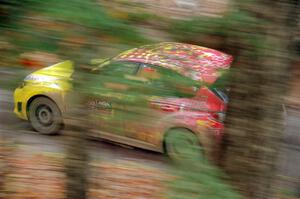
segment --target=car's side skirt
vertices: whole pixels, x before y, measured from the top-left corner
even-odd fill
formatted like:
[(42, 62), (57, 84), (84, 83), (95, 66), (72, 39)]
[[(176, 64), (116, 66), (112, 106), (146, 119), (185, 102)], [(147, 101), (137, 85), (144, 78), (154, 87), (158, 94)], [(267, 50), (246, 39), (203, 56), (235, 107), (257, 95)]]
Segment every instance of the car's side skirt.
[(94, 138), (100, 138), (127, 145), (135, 147), (153, 151), (160, 152), (162, 153), (163, 151), (162, 147), (159, 147), (149, 143), (131, 138), (114, 134), (113, 133), (109, 133), (94, 129), (90, 130), (91, 133), (90, 136)]

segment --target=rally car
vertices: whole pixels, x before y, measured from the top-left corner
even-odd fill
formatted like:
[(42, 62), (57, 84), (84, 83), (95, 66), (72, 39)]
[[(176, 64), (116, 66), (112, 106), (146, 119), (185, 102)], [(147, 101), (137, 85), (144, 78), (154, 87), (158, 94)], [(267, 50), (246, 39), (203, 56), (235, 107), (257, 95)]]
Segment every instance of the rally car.
[[(89, 113), (88, 122), (92, 122), (89, 131), (98, 137), (133, 146), (161, 152), (166, 152), (173, 157), (177, 158), (188, 153), (198, 153), (200, 149), (206, 153), (211, 153), (218, 144), (223, 134), (223, 121), (226, 109), (227, 96), (223, 89), (215, 86), (230, 67), (232, 60), (232, 56), (216, 50), (189, 44), (170, 42), (165, 42), (157, 44), (148, 45), (126, 51), (114, 57), (96, 62), (96, 66), (89, 71), (89, 77), (84, 80), (85, 92), (89, 92), (85, 105)], [(29, 121), (36, 131), (43, 134), (57, 134), (64, 126), (64, 116), (68, 109), (69, 102), (68, 93), (74, 89), (74, 67), (72, 61), (66, 61), (37, 71), (27, 76), (14, 93), (14, 112), (18, 117)]]

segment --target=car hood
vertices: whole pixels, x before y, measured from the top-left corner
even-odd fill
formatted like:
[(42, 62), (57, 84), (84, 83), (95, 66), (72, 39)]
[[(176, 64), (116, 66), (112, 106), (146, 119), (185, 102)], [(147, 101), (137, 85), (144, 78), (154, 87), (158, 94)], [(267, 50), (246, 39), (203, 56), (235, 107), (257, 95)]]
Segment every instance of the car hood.
[(51, 66), (38, 70), (32, 73), (25, 78), (25, 81), (32, 82), (44, 82), (58, 80), (66, 79), (70, 79), (74, 71), (73, 62), (68, 60), (67, 61), (61, 62)]

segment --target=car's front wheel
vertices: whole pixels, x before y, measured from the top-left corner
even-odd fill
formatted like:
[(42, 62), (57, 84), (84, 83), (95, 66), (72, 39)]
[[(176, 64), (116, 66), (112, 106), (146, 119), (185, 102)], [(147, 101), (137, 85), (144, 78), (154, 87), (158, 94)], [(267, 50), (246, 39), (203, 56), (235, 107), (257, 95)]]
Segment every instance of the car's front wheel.
[(193, 133), (186, 129), (171, 129), (167, 134), (165, 138), (165, 143), (166, 151), (168, 155), (171, 159), (176, 161), (187, 160), (203, 160), (203, 150), (196, 135), (193, 134)]
[(49, 135), (58, 134), (60, 129), (62, 128), (62, 117), (61, 112), (58, 107), (53, 101), (48, 98), (44, 97), (38, 97), (31, 102), (29, 106), (29, 114), (28, 114), (30, 122), (33, 128), (37, 131), (42, 134)]

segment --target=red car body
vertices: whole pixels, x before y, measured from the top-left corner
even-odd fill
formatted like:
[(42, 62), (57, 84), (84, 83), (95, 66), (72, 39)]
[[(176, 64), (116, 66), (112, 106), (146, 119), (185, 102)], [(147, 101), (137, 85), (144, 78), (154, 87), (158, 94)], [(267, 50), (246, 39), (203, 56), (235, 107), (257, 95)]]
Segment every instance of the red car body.
[[(126, 113), (122, 120), (123, 133), (115, 135), (111, 126), (120, 126), (120, 124), (106, 124), (107, 120), (103, 121), (102, 128), (106, 125), (111, 132), (102, 129), (97, 131), (100, 136), (111, 140), (139, 147), (162, 152), (164, 151), (164, 141), (167, 133), (172, 129), (185, 129), (197, 135), (201, 144), (206, 150), (206, 152), (211, 153), (221, 139), (223, 132), (223, 119), (226, 109), (227, 100), (225, 94), (218, 95), (219, 90), (216, 92), (210, 88), (221, 75), (221, 71), (228, 70), (233, 58), (229, 55), (212, 49), (188, 44), (169, 42), (145, 46), (127, 51), (113, 58), (110, 62), (118, 62), (135, 63), (139, 64), (139, 68), (134, 77), (129, 79), (141, 80), (145, 80), (140, 78), (148, 77), (152, 74), (156, 74), (156, 69), (163, 68), (172, 71), (174, 71), (184, 77), (200, 82), (201, 86), (194, 91), (192, 97), (167, 96), (163, 96), (155, 95), (151, 97), (147, 96), (147, 105), (142, 107), (134, 105), (128, 105), (124, 102), (122, 110)], [(118, 82), (106, 82), (106, 85), (123, 90), (130, 91), (124, 84)], [(192, 88), (186, 87), (182, 89), (178, 83), (178, 89), (192, 90)], [(159, 78), (164, 78), (163, 75)]]
[[(166, 140), (175, 129), (179, 129), (187, 134), (193, 134), (208, 154), (215, 149), (222, 137), (223, 131), (223, 118), (226, 110), (227, 96), (215, 86), (217, 81), (222, 78), (225, 71), (229, 69), (233, 57), (219, 51), (194, 45), (170, 42), (144, 46), (127, 51), (101, 63), (92, 71), (84, 81), (80, 79), (77, 83), (83, 83), (84, 91), (87, 95), (87, 106), (90, 111), (89, 118), (92, 135), (129, 145), (161, 152), (165, 150)], [(29, 119), (34, 129), (44, 134), (55, 134), (63, 125), (64, 115), (68, 110), (69, 103), (67, 94), (71, 87), (70, 77), (73, 73), (72, 62), (68, 61), (38, 71), (25, 78), (23, 85), (15, 90), (15, 113), (23, 118)]]

